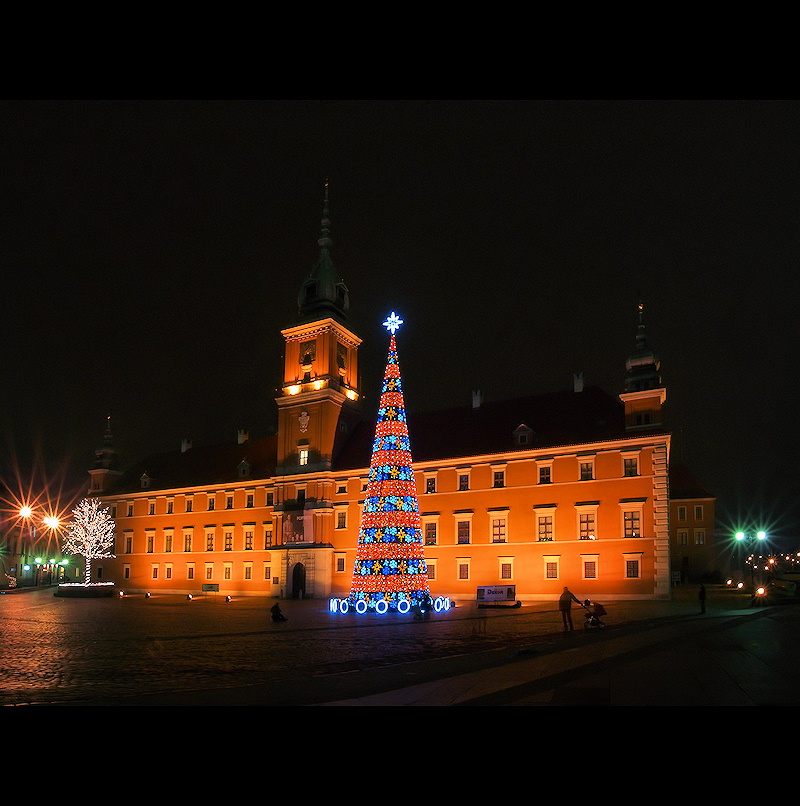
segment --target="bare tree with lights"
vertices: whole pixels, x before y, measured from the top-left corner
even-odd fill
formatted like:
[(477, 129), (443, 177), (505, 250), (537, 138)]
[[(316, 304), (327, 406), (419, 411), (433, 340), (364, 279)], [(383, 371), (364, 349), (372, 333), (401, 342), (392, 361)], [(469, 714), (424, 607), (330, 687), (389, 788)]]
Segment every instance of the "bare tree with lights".
[(108, 550), (113, 547), (115, 523), (111, 517), (108, 509), (103, 507), (97, 498), (83, 499), (73, 511), (71, 520), (67, 526), (67, 534), (63, 547), (63, 553), (81, 555), (85, 558), (84, 584), (91, 584), (91, 563), (93, 559), (109, 558), (116, 556)]

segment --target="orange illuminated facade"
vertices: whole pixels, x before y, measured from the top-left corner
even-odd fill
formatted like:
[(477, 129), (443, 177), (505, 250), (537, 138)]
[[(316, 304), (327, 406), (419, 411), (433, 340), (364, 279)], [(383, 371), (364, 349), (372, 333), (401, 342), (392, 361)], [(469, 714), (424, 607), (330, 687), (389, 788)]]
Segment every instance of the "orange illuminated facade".
[[(628, 359), (626, 387), (617, 396), (582, 384), (578, 377), (566, 391), (490, 403), (475, 397), (471, 406), (445, 411), (407, 414), (431, 593), (458, 601), (475, 601), (479, 587), (509, 587), (517, 601), (553, 600), (567, 584), (581, 599), (667, 598), (670, 594), (669, 434), (662, 426), (663, 389), (657, 359), (647, 347), (641, 315), (635, 348)], [(357, 354), (362, 341), (347, 324), (348, 293), (331, 263), (326, 202), (319, 260), (299, 292), (297, 321), (282, 331), (286, 346), (276, 434), (254, 440), (242, 432), (227, 445), (190, 447), (151, 457), (121, 472), (108, 441), (91, 472), (90, 494), (101, 497), (112, 512), (117, 528), (115, 557), (98, 568), (124, 590), (314, 598), (347, 597), (350, 588), (377, 413), (361, 410)], [(398, 337), (400, 368), (404, 350)]]

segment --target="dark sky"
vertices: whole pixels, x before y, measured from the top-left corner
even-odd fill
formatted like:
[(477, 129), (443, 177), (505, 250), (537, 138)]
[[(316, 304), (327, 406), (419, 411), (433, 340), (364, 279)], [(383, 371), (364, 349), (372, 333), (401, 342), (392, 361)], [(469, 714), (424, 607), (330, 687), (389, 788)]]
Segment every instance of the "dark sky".
[(397, 338), (408, 411), (470, 402), (471, 389), (480, 388), (489, 399), (568, 388), (575, 372), (614, 393), (622, 391), (626, 358), (634, 345), (638, 299), (643, 299), (650, 343), (661, 357), (675, 461), (686, 461), (720, 499), (720, 520), (767, 523), (774, 533), (797, 534), (798, 452), (797, 294), (800, 110), (797, 101), (280, 101), (7, 101), (0, 103), (0, 259), (2, 271), (2, 411), (9, 455), (24, 471), (37, 451), (82, 478), (111, 414), (116, 443), (124, 462), (178, 447), (185, 436), (197, 444), (234, 440), (239, 427), (258, 437), (275, 421), (274, 394), (281, 380), (281, 329), (294, 323), (297, 292), (316, 259), (325, 180), (329, 180), (334, 262), (350, 291), (352, 328), (362, 337), (362, 381), (368, 414), (375, 409), (389, 336), (380, 323), (394, 309), (406, 320)]

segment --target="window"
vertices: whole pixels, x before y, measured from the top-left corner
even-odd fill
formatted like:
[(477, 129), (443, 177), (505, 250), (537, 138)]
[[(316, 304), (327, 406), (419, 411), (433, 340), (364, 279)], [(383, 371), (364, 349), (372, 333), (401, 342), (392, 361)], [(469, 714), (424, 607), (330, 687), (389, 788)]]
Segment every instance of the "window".
[(192, 538), (193, 534), (189, 531), (185, 531), (183, 535), (184, 545), (184, 552), (192, 552)]
[(155, 564), (151, 566), (151, 578), (154, 580), (158, 579), (159, 574), (159, 570), (158, 565)]
[(465, 491), (469, 490), (469, 474), (465, 473), (459, 473), (458, 478), (458, 491)]
[(268, 491), (266, 495), (266, 505), (272, 507), (270, 506), (274, 506), (274, 492), (272, 491)]
[(174, 512), (174, 501), (172, 500), (168, 500), (167, 503), (167, 514), (173, 514)]
[(541, 542), (553, 542), (553, 515), (537, 515), (537, 539)]
[(702, 520), (703, 518), (703, 506), (701, 505), (697, 505), (694, 507), (695, 515), (695, 520)]
[(539, 484), (548, 484), (552, 483), (552, 478), (551, 473), (552, 469), (550, 465), (545, 465), (543, 466), (539, 466)]
[(597, 554), (590, 556), (585, 556), (582, 558), (583, 574), (583, 579), (587, 580), (596, 579), (598, 578), (597, 568), (598, 560)]
[(638, 476), (638, 457), (627, 458), (627, 457), (623, 459), (623, 470), (624, 476), (629, 477)]
[(624, 511), (623, 515), (624, 527), (624, 536), (628, 538), (641, 536), (641, 511)]
[(623, 536), (626, 538), (642, 537), (643, 510), (646, 499), (643, 498), (639, 499), (620, 499), (620, 507), (622, 511), (622, 524)]
[(225, 563), (223, 567), (223, 580), (232, 580), (232, 565), (229, 563)]
[(233, 551), (233, 532), (230, 530), (226, 530), (224, 533), (224, 551)]
[(124, 535), (124, 539), (125, 553), (132, 554), (132, 546), (133, 536), (132, 532), (126, 531)]
[(625, 577), (628, 579), (636, 579), (640, 578), (640, 555), (637, 556), (625, 555)]
[(436, 493), (436, 476), (426, 476), (425, 481), (425, 493)]
[(469, 544), (470, 540), (471, 522), (467, 520), (468, 521), (457, 521), (457, 544)]
[(347, 481), (338, 481), (336, 490), (337, 494), (346, 494), (347, 490)]
[(252, 493), (247, 493), (246, 498), (246, 507), (251, 509), (254, 505), (254, 494)]
[(265, 581), (270, 581), (271, 579), (271, 567), (269, 564), (265, 564), (264, 567), (264, 572), (263, 577)]
[(341, 509), (337, 511), (337, 518), (336, 529), (345, 529), (347, 526), (347, 510)]
[(146, 531), (146, 549), (147, 553), (154, 553), (154, 545), (155, 531)]
[(212, 494), (208, 494), (207, 499), (207, 507), (208, 511), (213, 511), (215, 508), (215, 499)]
[(195, 568), (194, 563), (188, 563), (186, 569), (186, 575), (188, 580), (193, 580), (195, 577)]
[(249, 526), (245, 528), (244, 537), (244, 547), (246, 551), (253, 550), (254, 546), (254, 532), (253, 528)]
[(264, 548), (268, 548), (272, 547), (273, 543), (273, 530), (271, 522), (270, 524), (264, 523)]
[(509, 580), (513, 579), (513, 557), (499, 557), (498, 560), (499, 565), (498, 570), (498, 575), (501, 580)]
[(594, 465), (593, 461), (582, 461), (579, 463), (580, 473), (580, 480), (582, 481), (593, 480), (593, 469)]
[(429, 580), (437, 580), (437, 566), (435, 560), (427, 560), (426, 563), (427, 575)]
[(470, 580), (470, 560), (467, 558), (459, 558), (456, 560), (457, 568), (457, 576), (459, 580)]
[(544, 568), (544, 573), (545, 579), (558, 579), (560, 571), (559, 565), (561, 559), (557, 556), (543, 556)]
[(425, 545), (435, 545), (437, 541), (437, 522), (426, 522), (424, 525), (424, 539)]
[(149, 501), (148, 506), (148, 511), (149, 515), (154, 515), (155, 513), (155, 502), (153, 501)]
[(575, 504), (578, 521), (578, 538), (581, 540), (593, 540), (597, 539), (597, 532), (596, 528), (597, 516), (599, 505), (599, 501), (581, 502)]
[(493, 514), (490, 519), (491, 535), (491, 541), (494, 543), (503, 543), (507, 542), (507, 515), (501, 515)]
[(688, 545), (688, 530), (679, 530), (677, 534), (677, 541), (679, 545), (684, 546)]
[(501, 488), (505, 486), (505, 470), (494, 470), (493, 473), (493, 488)]
[(173, 575), (173, 568), (171, 564), (166, 564), (165, 567), (165, 578), (169, 580), (171, 580)]
[(335, 562), (334, 567), (336, 573), (344, 573), (347, 567), (346, 564), (346, 555), (342, 553), (335, 555)]
[(247, 562), (244, 566), (244, 579), (248, 581), (253, 579), (252, 572), (252, 564)]
[(227, 495), (226, 498), (226, 509), (232, 509), (233, 507), (233, 500), (234, 500), (232, 495)]
[(165, 530), (164, 537), (164, 549), (165, 553), (171, 553), (173, 550), (173, 539), (174, 533), (170, 530)]
[(682, 506), (678, 506), (678, 520), (683, 521), (687, 520), (687, 510), (686, 506), (680, 505)]
[(700, 545), (705, 545), (705, 529), (695, 529), (695, 545), (702, 546)]
[(421, 521), (423, 536), (424, 545), (436, 545), (438, 538), (438, 522), (440, 513), (434, 512), (432, 513), (423, 513), (421, 516)]
[(213, 579), (213, 563), (205, 563), (205, 580), (209, 580)]
[(193, 510), (193, 501), (191, 498), (187, 498), (185, 502), (185, 511), (190, 514)]
[(214, 551), (214, 535), (213, 531), (206, 532), (206, 551)]
[(132, 517), (133, 515), (133, 505), (128, 503), (127, 508), (127, 517)]
[(309, 458), (309, 448), (300, 448), (299, 451), (299, 464), (303, 466), (308, 464)]

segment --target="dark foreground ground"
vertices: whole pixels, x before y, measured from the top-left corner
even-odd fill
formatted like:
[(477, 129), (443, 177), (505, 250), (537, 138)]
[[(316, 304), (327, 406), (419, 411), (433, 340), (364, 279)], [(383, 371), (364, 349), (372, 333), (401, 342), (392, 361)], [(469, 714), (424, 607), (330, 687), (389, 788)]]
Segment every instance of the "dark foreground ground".
[(555, 603), (546, 602), (515, 609), (482, 610), (469, 603), (421, 623), (404, 616), (367, 616), (331, 614), (323, 601), (280, 602), (289, 621), (273, 625), (267, 612), (275, 600), (244, 598), (228, 602), (213, 594), (188, 601), (183, 596), (130, 596), (88, 600), (56, 598), (48, 589), (0, 595), (0, 705), (71, 706), (395, 706), (399, 705), (464, 706), (496, 705), (717, 706), (799, 705), (800, 699), (800, 609), (796, 604), (751, 608), (749, 595), (711, 587), (705, 614), (700, 614), (696, 588), (677, 588), (670, 602), (607, 602), (606, 630), (584, 630), (582, 611), (573, 608), (574, 632), (564, 634)]

